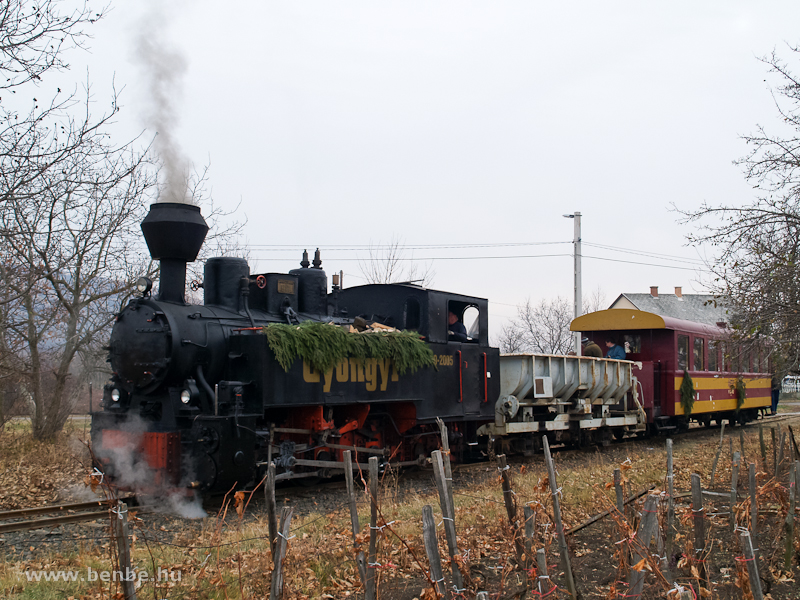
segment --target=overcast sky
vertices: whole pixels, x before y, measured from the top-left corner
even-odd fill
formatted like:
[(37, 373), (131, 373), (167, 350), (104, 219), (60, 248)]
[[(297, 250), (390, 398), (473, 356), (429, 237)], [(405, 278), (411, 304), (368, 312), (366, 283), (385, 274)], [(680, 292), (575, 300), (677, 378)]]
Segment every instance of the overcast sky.
[[(609, 302), (622, 292), (646, 292), (652, 284), (663, 290), (703, 291), (696, 265), (702, 254), (685, 246), (686, 229), (678, 224), (671, 203), (689, 210), (704, 202), (748, 203), (753, 193), (732, 161), (747, 152), (739, 136), (776, 121), (765, 66), (756, 58), (799, 41), (799, 2), (463, 2), (271, 2), (172, 2), (170, 14), (154, 11), (158, 3), (117, 1), (107, 18), (92, 27), (91, 55), (72, 55), (72, 79), (80, 80), (88, 67), (99, 112), (114, 80), (123, 91), (117, 136), (151, 135), (152, 67), (144, 67), (136, 38), (143, 33), (160, 49), (155, 56), (182, 55), (186, 70), (169, 96), (174, 112), (174, 138), (195, 166), (210, 163), (209, 180), (216, 203), (246, 213), (251, 258), (259, 259), (254, 271), (284, 271), (297, 266), (302, 248), (320, 248), (328, 274), (344, 270), (346, 287), (363, 283), (354, 248), (403, 238), (409, 257), (428, 258), (435, 273), (432, 287), (489, 298), (494, 332), (525, 298), (572, 297), (572, 222), (561, 215), (579, 210), (583, 215), (583, 285), (585, 294), (600, 288)], [(449, 258), (526, 256), (522, 258), (454, 260)], [(683, 262), (655, 258), (652, 254), (683, 258)], [(418, 247), (479, 245), (486, 247)]]

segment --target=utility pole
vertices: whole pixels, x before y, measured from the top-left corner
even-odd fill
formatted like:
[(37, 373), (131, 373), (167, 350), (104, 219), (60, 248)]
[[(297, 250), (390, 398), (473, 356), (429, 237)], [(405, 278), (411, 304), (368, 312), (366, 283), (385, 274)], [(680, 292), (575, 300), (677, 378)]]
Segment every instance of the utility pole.
[[(570, 218), (574, 220), (574, 237), (573, 242), (574, 248), (573, 252), (574, 258), (574, 319), (582, 315), (582, 290), (581, 283), (582, 279), (581, 272), (581, 213), (577, 211), (574, 214), (562, 215), (566, 218)], [(582, 332), (574, 332), (575, 340), (575, 352), (577, 356), (581, 356), (581, 338)]]

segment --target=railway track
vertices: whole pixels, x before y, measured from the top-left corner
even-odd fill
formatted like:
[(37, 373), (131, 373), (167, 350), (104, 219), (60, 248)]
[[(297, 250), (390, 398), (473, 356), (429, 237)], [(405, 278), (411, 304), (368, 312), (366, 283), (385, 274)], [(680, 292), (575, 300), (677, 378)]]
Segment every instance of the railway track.
[(108, 517), (111, 507), (115, 505), (118, 500), (131, 504), (137, 503), (134, 495), (120, 498), (80, 503), (64, 504), (0, 512), (0, 534), (17, 531), (53, 527), (61, 525), (99, 519)]

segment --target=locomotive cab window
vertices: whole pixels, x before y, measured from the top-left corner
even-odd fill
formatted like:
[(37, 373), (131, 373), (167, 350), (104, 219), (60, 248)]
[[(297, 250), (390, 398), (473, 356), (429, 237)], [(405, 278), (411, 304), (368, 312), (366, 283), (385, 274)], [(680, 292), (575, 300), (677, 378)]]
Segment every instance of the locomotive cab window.
[(420, 314), (421, 314), (419, 301), (415, 298), (408, 298), (405, 303), (404, 310), (404, 328), (408, 330), (418, 330), (420, 326)]
[(448, 337), (448, 342), (471, 343), (477, 343), (479, 327), (479, 312), (476, 306), (465, 303), (452, 301), (448, 303), (448, 317), (447, 321)]

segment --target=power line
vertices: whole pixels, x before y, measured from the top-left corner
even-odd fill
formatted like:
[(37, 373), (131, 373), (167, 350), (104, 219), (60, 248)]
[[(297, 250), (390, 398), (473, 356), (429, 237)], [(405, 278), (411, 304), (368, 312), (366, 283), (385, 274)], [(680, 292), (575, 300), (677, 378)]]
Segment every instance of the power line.
[(457, 244), (438, 244), (416, 245), (411, 246), (402, 244), (335, 245), (303, 244), (280, 245), (264, 244), (245, 244), (244, 247), (265, 251), (276, 251), (314, 248), (318, 247), (332, 250), (353, 251), (370, 250), (391, 249), (395, 248), (400, 251), (411, 250), (436, 249), (494, 248), (534, 246), (564, 244), (569, 244), (573, 242), (559, 241), (553, 242), (535, 242), (501, 243)]
[(705, 265), (705, 261), (701, 259), (695, 259), (687, 257), (682, 257), (671, 255), (648, 252), (611, 246), (588, 242), (584, 242), (585, 245), (602, 249), (620, 252), (624, 252), (648, 257), (687, 263), (688, 264), (692, 264)]

